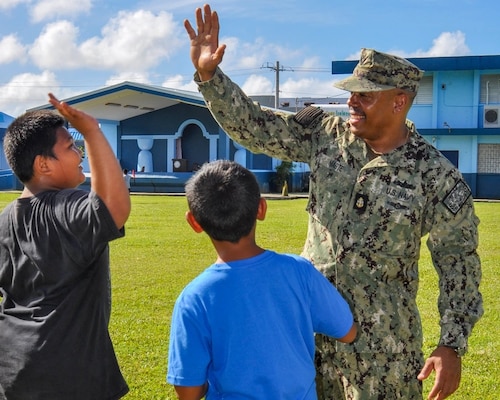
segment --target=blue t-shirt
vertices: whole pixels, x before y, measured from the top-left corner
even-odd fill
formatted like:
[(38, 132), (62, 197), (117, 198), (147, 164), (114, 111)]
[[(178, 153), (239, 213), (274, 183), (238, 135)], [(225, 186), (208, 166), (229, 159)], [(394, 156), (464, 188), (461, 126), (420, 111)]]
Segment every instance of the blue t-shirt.
[(348, 305), (333, 286), (310, 262), (299, 256), (279, 254), (271, 251), (266, 251), (255, 257), (223, 264), (214, 264), (187, 285), (177, 300), (173, 312), (170, 338), (167, 382), (180, 386), (197, 386), (209, 381), (207, 400), (218, 399), (316, 399), (314, 356), (315, 351), (314, 332), (338, 338), (346, 335), (352, 326), (353, 318)]

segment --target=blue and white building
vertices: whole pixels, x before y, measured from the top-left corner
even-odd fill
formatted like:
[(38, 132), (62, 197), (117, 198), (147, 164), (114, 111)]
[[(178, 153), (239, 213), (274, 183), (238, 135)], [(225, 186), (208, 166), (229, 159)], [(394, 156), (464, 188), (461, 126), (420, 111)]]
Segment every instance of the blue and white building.
[[(500, 55), (484, 56), (413, 58), (408, 59), (425, 72), (416, 98), (408, 116), (416, 125), (419, 132), (455, 164), (463, 174), (476, 198), (500, 199)], [(357, 61), (339, 61), (332, 63), (332, 74), (351, 74)]]
[[(235, 143), (229, 138), (212, 117), (199, 93), (128, 82), (119, 84), (65, 99), (69, 103), (93, 115), (98, 119), (122, 166), (132, 172), (132, 191), (161, 192), (182, 192), (185, 182), (198, 167), (205, 162), (217, 159), (234, 159), (255, 172), (264, 192), (273, 189), (273, 176), (280, 161), (261, 154), (253, 154)], [(467, 56), (463, 57), (447, 57), (415, 58), (409, 60), (425, 71), (419, 91), (409, 115), (421, 133), (458, 167), (471, 187), (475, 198), (500, 199), (500, 56)], [(307, 165), (297, 164), (294, 170), (290, 191), (307, 191)], [(332, 74), (351, 74), (358, 61), (333, 61)], [(69, 127), (76, 140), (82, 140), (81, 135)], [(8, 184), (0, 179), (0, 189), (9, 189)], [(51, 108), (48, 103), (35, 109)], [(0, 168), (5, 172), (5, 165), (0, 164)], [(84, 168), (89, 169), (84, 161)]]

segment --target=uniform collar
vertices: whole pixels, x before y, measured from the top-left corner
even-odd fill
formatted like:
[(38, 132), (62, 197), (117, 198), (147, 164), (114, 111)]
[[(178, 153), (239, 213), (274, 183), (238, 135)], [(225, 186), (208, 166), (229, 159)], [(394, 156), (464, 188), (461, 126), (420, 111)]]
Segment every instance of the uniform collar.
[(407, 119), (406, 124), (410, 131), (410, 134), (407, 143), (386, 154), (381, 155), (370, 161), (369, 160), (369, 152), (368, 147), (365, 142), (351, 133), (347, 126), (346, 133), (343, 138), (344, 141), (343, 146), (351, 156), (366, 167), (385, 167), (383, 166), (399, 167), (407, 169), (412, 169), (416, 166), (416, 161), (421, 158), (424, 150), (429, 145), (416, 129), (415, 124), (411, 121)]

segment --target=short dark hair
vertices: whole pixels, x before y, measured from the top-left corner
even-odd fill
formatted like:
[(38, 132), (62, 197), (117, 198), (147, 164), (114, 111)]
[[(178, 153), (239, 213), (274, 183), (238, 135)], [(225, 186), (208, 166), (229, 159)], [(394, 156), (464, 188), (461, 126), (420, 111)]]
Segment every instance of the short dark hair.
[(241, 238), (248, 235), (255, 224), (261, 196), (258, 181), (253, 173), (241, 165), (233, 161), (219, 160), (203, 164), (199, 170), (188, 180), (185, 186), (186, 196), (190, 210), (196, 220), (207, 234), (213, 239), (220, 241), (238, 242)]
[(65, 124), (65, 119), (56, 112), (48, 110), (40, 110), (36, 111), (29, 111), (18, 117), (10, 124), (6, 131), (4, 139), (4, 151), (8, 162), (13, 172), (19, 179), (23, 183), (30, 181), (33, 176), (33, 166), (36, 156), (40, 155), (48, 157), (55, 157), (53, 148), (57, 140), (56, 134), (57, 130)]

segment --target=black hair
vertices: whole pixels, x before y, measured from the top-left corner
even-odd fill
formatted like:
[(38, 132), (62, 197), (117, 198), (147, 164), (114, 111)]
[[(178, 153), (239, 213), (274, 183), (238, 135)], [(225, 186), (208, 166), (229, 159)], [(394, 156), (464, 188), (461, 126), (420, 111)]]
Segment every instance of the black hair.
[(53, 148), (57, 140), (56, 131), (65, 124), (65, 119), (56, 112), (48, 110), (39, 110), (37, 111), (29, 111), (15, 119), (9, 126), (6, 131), (4, 139), (4, 151), (8, 162), (13, 172), (19, 179), (23, 183), (30, 181), (33, 176), (33, 166), (36, 156), (55, 157)]
[(188, 180), (185, 186), (186, 196), (190, 210), (196, 220), (207, 234), (213, 239), (220, 241), (238, 242), (241, 238), (248, 235), (255, 224), (261, 196), (259, 186), (255, 175), (243, 166), (233, 161), (219, 160), (203, 164), (199, 170)]

